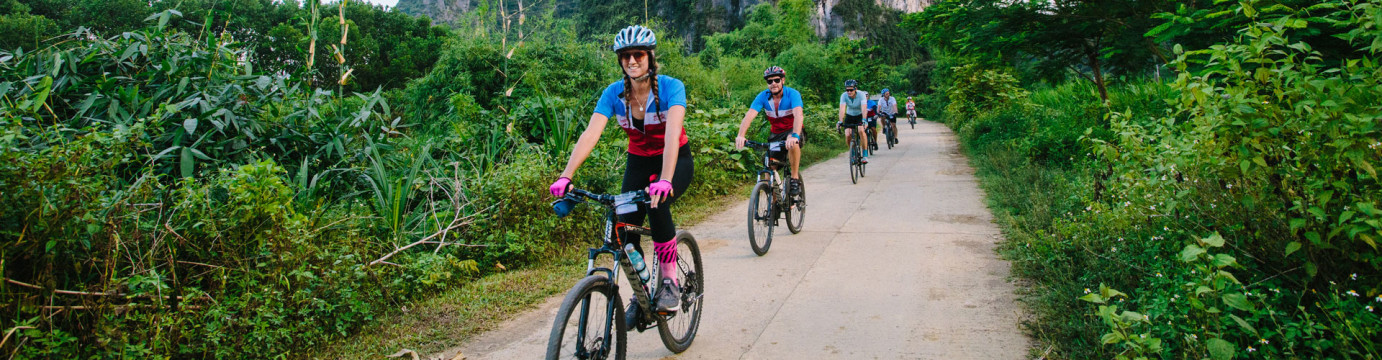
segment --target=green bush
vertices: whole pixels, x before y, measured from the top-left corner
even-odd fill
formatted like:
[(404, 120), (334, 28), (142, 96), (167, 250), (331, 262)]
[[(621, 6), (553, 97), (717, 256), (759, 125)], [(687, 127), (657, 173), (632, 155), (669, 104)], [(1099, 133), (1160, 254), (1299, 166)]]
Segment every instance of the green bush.
[[(1029, 324), (1060, 358), (1376, 358), (1382, 323), (1375, 312), (1382, 290), (1378, 255), (1380, 186), (1372, 163), (1382, 155), (1382, 127), (1378, 126), (1376, 44), (1380, 34), (1369, 22), (1379, 11), (1375, 1), (1331, 2), (1306, 18), (1286, 10), (1255, 16), (1258, 2), (1224, 3), (1221, 9), (1251, 17), (1234, 41), (1201, 50), (1175, 51), (1176, 80), (1166, 83), (1135, 81), (1112, 86), (1105, 106), (1088, 85), (1036, 86), (1028, 98), (990, 109), (971, 105), (981, 91), (949, 97), (944, 115), (963, 137), (1007, 237), (1002, 252), (1014, 262), (1014, 271), (1035, 284), (1027, 302), (1038, 318)], [(1313, 50), (1313, 27), (1326, 19), (1360, 50), (1341, 58)], [(947, 85), (956, 86), (984, 72), (958, 68)], [(930, 98), (922, 108), (937, 109), (945, 99)]]

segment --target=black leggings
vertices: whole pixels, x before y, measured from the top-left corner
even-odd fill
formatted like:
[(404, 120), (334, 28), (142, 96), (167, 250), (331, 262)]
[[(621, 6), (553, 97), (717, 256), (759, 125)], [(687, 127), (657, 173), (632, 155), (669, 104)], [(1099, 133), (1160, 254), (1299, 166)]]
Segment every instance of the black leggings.
[[(679, 149), (679, 154), (672, 179), (673, 187), (673, 196), (663, 202), (656, 208), (651, 208), (646, 204), (640, 204), (637, 211), (617, 216), (620, 222), (636, 225), (643, 225), (646, 216), (655, 243), (664, 243), (670, 241), (675, 237), (676, 229), (670, 208), (688, 189), (694, 175), (694, 162), (689, 146), (685, 145)], [(651, 183), (650, 176), (661, 174), (663, 163), (663, 156), (648, 157), (628, 154), (626, 169), (620, 192), (625, 192), (647, 189)], [(638, 251), (645, 254), (636, 234), (625, 233), (620, 236), (628, 243), (634, 244)]]

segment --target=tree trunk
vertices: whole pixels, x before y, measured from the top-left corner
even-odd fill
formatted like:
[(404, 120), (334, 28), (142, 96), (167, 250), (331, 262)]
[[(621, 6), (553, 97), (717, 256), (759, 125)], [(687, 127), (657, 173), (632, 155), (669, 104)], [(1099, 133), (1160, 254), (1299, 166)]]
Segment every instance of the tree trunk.
[(1102, 101), (1107, 102), (1108, 100), (1108, 96), (1105, 81), (1102, 73), (1101, 64), (1099, 60), (1098, 49), (1093, 49), (1087, 53), (1093, 73), (1094, 82), (1099, 92)]

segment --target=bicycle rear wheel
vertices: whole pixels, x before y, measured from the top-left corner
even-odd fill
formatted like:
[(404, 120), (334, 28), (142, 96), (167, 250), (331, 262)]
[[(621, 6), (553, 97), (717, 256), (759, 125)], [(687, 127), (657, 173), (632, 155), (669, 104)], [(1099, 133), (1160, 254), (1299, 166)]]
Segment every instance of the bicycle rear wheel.
[(798, 186), (798, 193), (795, 195), (789, 195), (787, 202), (787, 206), (785, 210), (786, 216), (786, 220), (789, 231), (794, 234), (799, 233), (802, 228), (806, 203), (805, 198), (806, 191), (805, 190), (804, 181), (799, 181)]
[(860, 161), (861, 162), (857, 165), (858, 169), (859, 177), (865, 177), (866, 172), (866, 167), (867, 163)]
[(703, 275), (703, 264), (698, 245), (692, 235), (686, 231), (679, 231), (677, 235), (678, 273), (678, 279), (681, 289), (682, 306), (678, 313), (669, 317), (658, 317), (657, 323), (660, 337), (666, 348), (675, 353), (680, 353), (688, 349), (692, 343), (697, 332), (701, 316), (704, 284)]
[(569, 359), (624, 359), (626, 354), (626, 330), (623, 318), (623, 309), (618, 292), (606, 277), (599, 275), (592, 275), (581, 280), (568, 292), (559, 309), (550, 334), (546, 356), (546, 360)]
[(775, 215), (772, 188), (767, 182), (760, 182), (752, 189), (748, 209), (748, 233), (751, 246), (754, 253), (759, 256), (766, 254), (771, 246), (772, 236), (775, 220)]

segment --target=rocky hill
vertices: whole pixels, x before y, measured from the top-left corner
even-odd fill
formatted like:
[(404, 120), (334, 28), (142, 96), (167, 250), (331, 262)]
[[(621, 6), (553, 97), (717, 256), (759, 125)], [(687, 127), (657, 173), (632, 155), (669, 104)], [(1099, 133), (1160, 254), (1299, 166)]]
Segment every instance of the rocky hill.
[[(473, 8), (472, 0), (400, 0), (396, 8), (408, 14), (428, 16), (438, 24), (452, 24), (463, 14)], [(683, 1), (696, 3), (691, 7), (710, 16), (722, 15), (731, 19), (730, 23), (735, 23), (746, 15), (747, 10), (759, 3), (773, 0), (651, 0), (650, 5), (653, 9), (663, 8), (658, 4), (664, 1)], [(835, 8), (843, 3), (868, 1), (866, 0), (815, 0), (817, 7), (815, 19), (817, 34), (823, 37), (832, 37), (844, 34), (842, 21)], [(872, 0), (875, 4), (881, 7), (893, 9), (906, 13), (918, 12), (931, 4), (932, 0)], [(556, 0), (558, 7), (580, 6), (578, 0)], [(721, 14), (709, 14), (717, 11)]]

